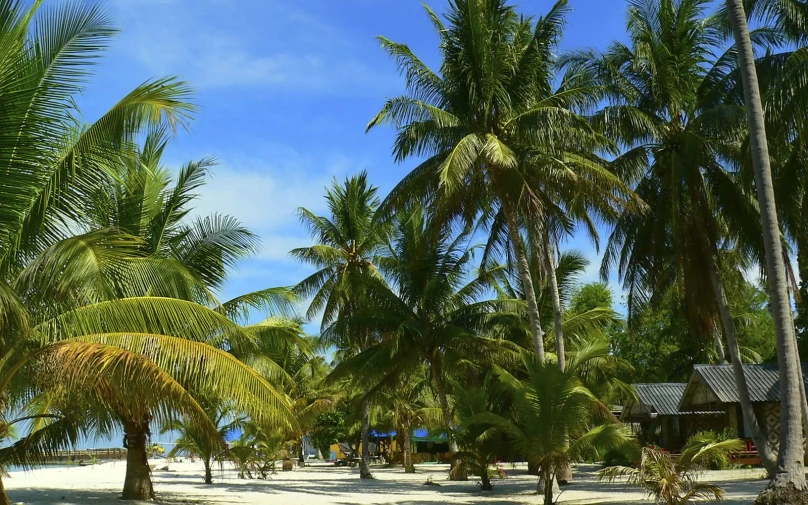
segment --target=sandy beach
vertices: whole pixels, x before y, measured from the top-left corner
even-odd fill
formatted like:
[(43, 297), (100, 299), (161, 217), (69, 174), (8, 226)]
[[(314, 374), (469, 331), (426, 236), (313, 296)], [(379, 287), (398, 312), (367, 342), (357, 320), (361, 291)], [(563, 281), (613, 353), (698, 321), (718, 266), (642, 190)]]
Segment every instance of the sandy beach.
[[(373, 467), (374, 481), (360, 481), (357, 469), (339, 468), (326, 464), (316, 464), (289, 472), (279, 472), (267, 480), (239, 480), (232, 468), (215, 469), (213, 485), (203, 485), (202, 466), (198, 462), (171, 463), (169, 471), (156, 470), (153, 475), (158, 504), (240, 504), (307, 505), (394, 504), (415, 505), (483, 503), (495, 505), (516, 504), (539, 504), (541, 500), (535, 493), (536, 478), (526, 474), (524, 466), (505, 467), (509, 475), (508, 479), (494, 479), (494, 491), (481, 492), (474, 478), (468, 482), (451, 482), (447, 480), (447, 465), (418, 465), (416, 474), (404, 474), (400, 468)], [(122, 487), (125, 469), (125, 462), (112, 462), (84, 467), (47, 468), (25, 473), (14, 473), (4, 480), (11, 501), (16, 504), (109, 505), (123, 503), (118, 499)], [(597, 466), (583, 465), (576, 469), (575, 482), (564, 489), (559, 502), (570, 504), (608, 504), (643, 503), (643, 492), (620, 484), (595, 483), (594, 476)], [(726, 503), (733, 505), (749, 504), (766, 483), (761, 470), (730, 470), (704, 473), (704, 480), (722, 483), (727, 492)], [(440, 486), (423, 485), (429, 479)]]

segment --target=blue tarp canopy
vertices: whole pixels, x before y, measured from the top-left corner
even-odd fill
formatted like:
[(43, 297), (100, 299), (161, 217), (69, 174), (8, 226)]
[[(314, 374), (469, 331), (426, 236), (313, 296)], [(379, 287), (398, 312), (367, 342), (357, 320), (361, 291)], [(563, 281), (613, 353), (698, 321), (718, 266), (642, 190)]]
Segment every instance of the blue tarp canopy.
[[(426, 428), (418, 428), (412, 431), (412, 442), (446, 442), (447, 438), (444, 433), (432, 434)], [(384, 432), (377, 432), (374, 430), (370, 430), (370, 435), (380, 438), (395, 437), (397, 433), (396, 431)]]

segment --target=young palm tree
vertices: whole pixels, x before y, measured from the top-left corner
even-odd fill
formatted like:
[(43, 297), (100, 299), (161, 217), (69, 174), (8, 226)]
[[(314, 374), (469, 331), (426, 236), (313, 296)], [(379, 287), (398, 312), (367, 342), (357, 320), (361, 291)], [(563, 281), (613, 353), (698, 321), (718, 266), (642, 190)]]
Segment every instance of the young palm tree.
[(543, 225), (562, 213), (559, 206), (574, 201), (581, 188), (609, 188), (599, 194), (604, 195), (621, 183), (593, 153), (610, 145), (575, 112), (598, 102), (598, 90), (586, 73), (563, 74), (560, 86), (555, 88), (554, 53), (568, 7), (566, 0), (559, 0), (544, 17), (537, 19), (522, 17), (503, 0), (459, 0), (452, 2), (444, 24), (430, 8), (426, 10), (440, 37), (442, 62), (439, 73), (430, 69), (405, 46), (380, 37), (383, 48), (395, 59), (406, 79), (407, 95), (390, 99), (371, 121), (367, 129), (390, 122), (398, 131), (393, 150), (397, 162), (416, 155), (428, 158), (392, 190), (384, 205), (385, 212), (417, 200), (445, 220), (459, 215), (470, 223), (480, 211), (492, 208), (501, 213), (526, 297), (536, 359), (544, 361), (544, 340), (532, 279), (519, 228), (520, 221)]
[[(379, 202), (376, 188), (368, 184), (366, 172), (350, 178), (340, 185), (335, 182), (326, 195), (331, 217), (317, 216), (303, 208), (299, 209), (301, 221), (308, 226), (313, 237), (317, 241), (316, 245), (291, 251), (293, 257), (318, 269), (315, 273), (302, 281), (296, 286), (295, 291), (302, 296), (312, 298), (306, 317), (313, 319), (322, 311), (322, 328), (326, 329), (334, 323), (346, 318), (364, 306), (366, 302), (362, 289), (366, 278), (376, 278), (380, 275), (373, 261), (376, 251), (385, 238), (385, 227), (373, 221)], [(349, 356), (367, 350), (373, 343), (373, 333), (366, 331), (322, 332), (332, 338), (329, 343)], [(367, 395), (362, 402), (362, 445), (363, 449), (360, 472), (360, 478), (372, 478), (369, 468), (368, 439), (370, 405)]]
[(792, 320), (790, 300), (788, 293), (786, 273), (782, 250), (765, 126), (765, 117), (757, 77), (753, 47), (743, 3), (739, 0), (726, 0), (727, 10), (735, 38), (739, 68), (744, 94), (744, 105), (749, 131), (749, 137), (763, 237), (769, 293), (775, 326), (780, 374), (781, 402), (781, 437), (777, 471), (768, 487), (757, 500), (761, 503), (778, 503), (789, 498), (795, 491), (804, 495), (808, 492), (804, 472), (802, 434), (802, 403), (806, 400), (800, 388), (802, 378)]
[(508, 411), (509, 407), (507, 396), (494, 377), (489, 375), (485, 377), (481, 385), (458, 390), (456, 395), (457, 415), (459, 423), (457, 437), (462, 448), (459, 455), (472, 472), (481, 478), (480, 489), (487, 491), (493, 488), (490, 478), (490, 466), (497, 457), (507, 457), (519, 452), (511, 449), (510, 439), (494, 424), (488, 424), (477, 422), (478, 416), (487, 413), (500, 414)]
[(718, 84), (732, 69), (732, 49), (721, 56), (722, 22), (718, 16), (705, 16), (709, 0), (639, 0), (629, 8), (627, 25), (631, 44), (614, 43), (604, 55), (590, 56), (589, 68), (603, 78), (613, 104), (599, 113), (597, 120), (628, 148), (614, 164), (628, 168), (638, 177), (635, 192), (649, 205), (647, 213), (626, 212), (617, 222), (605, 252), (602, 271), (605, 276), (615, 264), (629, 293), (630, 317), (648, 302), (656, 303), (660, 294), (675, 290), (684, 304), (691, 332), (706, 342), (711, 342), (716, 321), (720, 321), (738, 385), (745, 425), (749, 427), (767, 469), (774, 471), (774, 458), (752, 408), (738, 344), (737, 333), (727, 298), (723, 275), (721, 244), (754, 234), (755, 207), (723, 164), (727, 154), (743, 137), (743, 114), (740, 106), (722, 101)]
[(545, 505), (553, 504), (553, 483), (556, 472), (586, 454), (599, 453), (611, 450), (627, 450), (632, 447), (631, 435), (613, 417), (605, 406), (580, 382), (579, 371), (589, 360), (608, 355), (608, 346), (602, 343), (581, 348), (568, 362), (567, 368), (563, 371), (550, 364), (538, 364), (527, 356), (523, 361), (528, 379), (523, 382), (498, 366), (495, 370), (512, 403), (508, 412), (481, 412), (465, 420), (465, 425), (472, 426), (479, 424), (494, 432), (502, 433), (531, 461), (541, 468), (544, 488), (539, 490), (539, 494), (544, 496)]
[(371, 278), (363, 289), (371, 302), (342, 323), (382, 334), (381, 341), (353, 358), (342, 362), (335, 368), (334, 377), (350, 374), (372, 386), (392, 381), (400, 375), (413, 373), (426, 363), (440, 405), (451, 452), (455, 454), (459, 451), (453, 435), (454, 419), (450, 399), (450, 378), (460, 362), (481, 363), (502, 352), (506, 342), (488, 337), (489, 333), (503, 324), (518, 324), (520, 301), (504, 299), (493, 300), (483, 297), (491, 284), (491, 278), (467, 278), (475, 249), (469, 247), (470, 232), (464, 232), (451, 239), (448, 228), (436, 230), (420, 207), (416, 207), (397, 216), (395, 234), (385, 253), (381, 253), (376, 261), (385, 279)]
[(405, 473), (415, 473), (415, 469), (412, 459), (412, 431), (417, 428), (425, 428), (429, 429), (443, 425), (443, 414), (429, 387), (430, 385), (424, 369), (416, 373), (404, 375), (389, 383), (380, 392), (381, 397), (379, 404), (389, 408), (395, 430), (400, 434), (402, 460), (402, 464)]
[(168, 452), (167, 457), (175, 457), (180, 454), (185, 454), (192, 457), (198, 457), (204, 462), (204, 484), (212, 484), (212, 464), (213, 460), (225, 455), (227, 449), (222, 447), (220, 440), (226, 440), (229, 435), (243, 427), (245, 420), (225, 402), (213, 399), (200, 400), (200, 404), (210, 422), (217, 428), (219, 440), (212, 440), (208, 433), (203, 432), (196, 421), (186, 416), (164, 422), (160, 428), (160, 434), (173, 433), (178, 435), (174, 447)]
[(724, 491), (718, 486), (698, 481), (699, 472), (708, 469), (710, 465), (719, 462), (728, 462), (729, 452), (742, 450), (744, 446), (743, 442), (737, 439), (722, 441), (716, 441), (713, 435), (698, 434), (691, 437), (684, 446), (680, 455), (676, 458), (668, 452), (657, 448), (647, 447), (642, 449), (641, 461), (638, 467), (628, 467), (618, 466), (608, 467), (598, 473), (598, 480), (603, 481), (626, 480), (629, 484), (643, 487), (656, 503), (663, 503), (667, 505), (685, 505), (702, 501), (721, 501)]

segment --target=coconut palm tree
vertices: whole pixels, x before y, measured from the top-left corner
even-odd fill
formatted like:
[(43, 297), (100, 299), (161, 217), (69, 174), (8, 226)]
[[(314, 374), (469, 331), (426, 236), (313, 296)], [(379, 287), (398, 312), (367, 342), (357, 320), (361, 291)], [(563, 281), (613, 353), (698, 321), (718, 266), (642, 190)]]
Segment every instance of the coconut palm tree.
[(670, 505), (685, 505), (700, 501), (721, 501), (724, 494), (723, 490), (715, 485), (698, 481), (699, 472), (708, 469), (710, 465), (720, 463), (727, 464), (730, 451), (741, 451), (744, 447), (743, 441), (737, 439), (717, 441), (714, 436), (707, 434), (696, 434), (687, 441), (682, 449), (681, 454), (676, 457), (664, 450), (652, 447), (643, 448), (639, 467), (628, 467), (618, 466), (608, 467), (598, 473), (598, 480), (610, 482), (619, 479), (625, 479), (629, 484), (642, 487), (655, 502)]
[(467, 278), (473, 259), (474, 247), (469, 247), (470, 231), (462, 232), (451, 238), (449, 227), (437, 230), (420, 206), (415, 207), (396, 216), (394, 236), (384, 251), (379, 253), (376, 262), (385, 279), (370, 278), (363, 288), (370, 302), (350, 317), (340, 321), (328, 331), (338, 331), (342, 324), (378, 333), (381, 337), (380, 341), (355, 357), (339, 363), (332, 374), (335, 378), (350, 374), (372, 387), (395, 382), (399, 376), (413, 373), (426, 363), (442, 412), (442, 425), (447, 434), (451, 453), (456, 454), (459, 450), (453, 436), (454, 420), (450, 398), (450, 377), (460, 372), (463, 363), (482, 363), (508, 350), (506, 341), (490, 338), (490, 334), (502, 325), (516, 325), (520, 319), (520, 301), (504, 299), (488, 299), (484, 296), (498, 270), (489, 270), (490, 277)]
[(602, 77), (612, 104), (601, 111), (596, 119), (627, 147), (615, 165), (630, 168), (637, 180), (635, 191), (649, 206), (647, 212), (625, 212), (617, 222), (606, 249), (602, 269), (604, 276), (615, 265), (629, 294), (629, 316), (638, 312), (645, 303), (657, 303), (657, 296), (673, 288), (684, 303), (691, 333), (711, 343), (714, 326), (721, 325), (739, 388), (744, 418), (769, 472), (774, 470), (774, 458), (752, 409), (738, 343), (735, 323), (726, 297), (722, 246), (759, 232), (754, 225), (758, 211), (723, 162), (743, 136), (743, 110), (736, 103), (721, 100), (718, 84), (732, 69), (733, 48), (721, 54), (722, 26), (720, 16), (705, 16), (710, 3), (705, 0), (644, 0), (633, 3), (628, 12), (629, 45), (614, 43), (604, 55), (589, 54), (588, 68)]
[[(178, 293), (205, 287), (169, 262), (144, 257), (144, 243), (137, 237), (110, 229), (92, 230), (76, 235), (76, 227), (85, 221), (88, 200), (114, 176), (122, 153), (130, 149), (139, 134), (151, 128), (171, 128), (184, 125), (193, 108), (188, 102), (189, 88), (174, 79), (153, 80), (137, 88), (91, 125), (78, 124), (74, 97), (83, 90), (92, 64), (115, 32), (101, 6), (67, 3), (40, 9), (40, 3), (0, 2), (0, 50), (3, 110), (0, 114), (0, 168), (4, 175), (0, 216), (0, 296), (2, 300), (0, 382), (3, 412), (29, 411), (30, 428), (17, 443), (4, 446), (1, 464), (36, 465), (58, 448), (69, 447), (90, 428), (108, 429), (110, 417), (96, 416), (100, 412), (124, 412), (135, 421), (126, 432), (129, 445), (125, 498), (147, 498), (153, 495), (144, 448), (151, 416), (158, 420), (185, 414), (197, 419), (215, 439), (215, 432), (189, 391), (205, 388), (225, 392), (215, 376), (232, 378), (227, 391), (232, 400), (268, 423), (290, 424), (284, 398), (267, 382), (231, 356), (199, 340), (248, 345), (254, 338), (212, 309), (175, 298)], [(3, 437), (15, 420), (3, 419)], [(3, 491), (0, 503), (9, 502)]]
[[(291, 255), (300, 261), (313, 266), (318, 270), (295, 286), (295, 292), (304, 297), (312, 297), (306, 317), (313, 320), (322, 310), (321, 326), (324, 330), (360, 309), (366, 302), (361, 288), (365, 283), (365, 278), (376, 278), (380, 275), (373, 261), (375, 252), (385, 239), (385, 227), (374, 220), (379, 203), (376, 187), (367, 184), (367, 173), (363, 172), (356, 176), (346, 179), (342, 185), (335, 182), (325, 195), (331, 217), (318, 216), (303, 208), (299, 209), (300, 219), (309, 229), (316, 242), (314, 246), (292, 250)], [(322, 332), (330, 338), (329, 343), (348, 356), (361, 352), (372, 346), (374, 335), (369, 331)], [(360, 472), (360, 478), (372, 478), (369, 468), (368, 437), (370, 404), (367, 397), (361, 402), (362, 440), (363, 451)]]
[(630, 433), (617, 422), (606, 407), (582, 384), (579, 376), (580, 370), (589, 360), (608, 355), (608, 345), (601, 343), (580, 348), (569, 360), (567, 368), (563, 371), (551, 364), (539, 364), (527, 355), (522, 360), (527, 379), (523, 382), (499, 366), (494, 369), (511, 402), (511, 408), (505, 412), (484, 411), (467, 418), (464, 424), (468, 426), (482, 425), (492, 432), (500, 433), (510, 440), (526, 458), (541, 468), (541, 481), (545, 486), (538, 490), (546, 505), (553, 504), (553, 482), (557, 471), (587, 454), (598, 454), (611, 450), (632, 450), (633, 444)]
[[(204, 484), (212, 484), (212, 461), (225, 455), (221, 445), (218, 440), (212, 440), (208, 433), (203, 432), (197, 422), (189, 417), (185, 417), (169, 420), (161, 425), (160, 430), (161, 435), (172, 432), (178, 435), (172, 448), (166, 457), (175, 457), (180, 454), (185, 454), (191, 457), (198, 457), (204, 462)], [(213, 399), (200, 399), (199, 403), (210, 421), (217, 429), (220, 440), (226, 440), (228, 436), (242, 428), (245, 420), (224, 401)]]
[(390, 99), (368, 125), (368, 129), (390, 122), (398, 132), (392, 151), (397, 162), (417, 155), (427, 158), (390, 193), (383, 206), (384, 214), (418, 200), (445, 220), (458, 216), (471, 223), (481, 211), (501, 214), (526, 297), (533, 345), (537, 359), (544, 361), (544, 341), (532, 278), (519, 227), (520, 220), (544, 227), (563, 212), (560, 206), (580, 201), (581, 187), (605, 189), (599, 193), (601, 200), (613, 199), (620, 182), (593, 153), (612, 145), (576, 113), (598, 103), (598, 89), (586, 73), (571, 72), (563, 75), (557, 88), (554, 53), (568, 7), (566, 0), (560, 0), (540, 19), (522, 17), (504, 0), (458, 0), (450, 4), (446, 25), (431, 9), (425, 8), (440, 37), (441, 66), (439, 73), (428, 68), (407, 46), (380, 37), (382, 47), (394, 58), (406, 80), (407, 95)]
[(802, 377), (795, 337), (778, 221), (765, 126), (765, 117), (757, 79), (754, 51), (743, 3), (739, 0), (726, 0), (727, 10), (735, 39), (740, 74), (744, 92), (744, 104), (749, 132), (749, 137), (763, 237), (769, 293), (775, 325), (780, 373), (781, 403), (781, 437), (777, 469), (769, 486), (757, 500), (762, 503), (778, 503), (796, 491), (804, 495), (808, 490), (804, 473), (802, 437), (802, 404), (805, 395), (800, 388)]
[(433, 429), (443, 425), (443, 413), (431, 390), (426, 370), (422, 369), (415, 373), (400, 376), (394, 381), (389, 381), (379, 392), (380, 399), (378, 403), (390, 409), (392, 423), (399, 437), (403, 468), (405, 473), (415, 473), (415, 469), (412, 459), (412, 433), (414, 429), (419, 428)]
[(493, 375), (487, 375), (479, 386), (457, 390), (456, 397), (458, 428), (457, 437), (462, 448), (459, 455), (472, 472), (480, 477), (480, 488), (485, 491), (493, 489), (490, 478), (490, 466), (497, 457), (506, 457), (516, 455), (508, 438), (496, 424), (487, 424), (476, 421), (481, 414), (490, 413), (496, 415), (507, 412), (510, 406), (506, 392)]

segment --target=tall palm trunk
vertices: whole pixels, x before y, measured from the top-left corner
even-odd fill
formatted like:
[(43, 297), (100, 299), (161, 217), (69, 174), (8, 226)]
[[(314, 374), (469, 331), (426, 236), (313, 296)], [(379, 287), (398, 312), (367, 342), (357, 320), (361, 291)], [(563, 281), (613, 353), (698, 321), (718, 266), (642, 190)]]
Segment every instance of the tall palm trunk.
[(721, 363), (726, 363), (727, 360), (723, 344), (721, 339), (721, 335), (718, 330), (716, 327), (713, 333), (716, 346), (716, 350), (718, 354), (720, 364)]
[(509, 205), (503, 201), (502, 205), (502, 209), (506, 219), (510, 240), (517, 263), (517, 267), (519, 272), (528, 308), (528, 313), (536, 358), (537, 362), (541, 363), (545, 363), (545, 352), (543, 339), (544, 333), (541, 328), (539, 311), (534, 287), (529, 268), (529, 264), (525, 253), (521, 236), (519, 230), (515, 213)]
[(731, 314), (725, 292), (723, 283), (718, 272), (714, 254), (710, 251), (707, 255), (707, 268), (719, 311), (724, 334), (726, 338), (732, 368), (740, 401), (744, 424), (750, 431), (762, 462), (770, 478), (774, 475), (776, 467), (776, 459), (769, 445), (765, 434), (761, 428), (754, 412), (747, 382), (744, 372), (737, 337), (736, 329)]
[(305, 462), (304, 445), (304, 441), (302, 437), (299, 442), (299, 446), (298, 465), (300, 467), (304, 467), (306, 466)]
[(370, 456), (369, 452), (369, 412), (370, 410), (369, 399), (366, 392), (361, 404), (361, 451), (360, 474), (360, 479), (371, 479), (372, 475), (369, 469), (369, 460)]
[(412, 427), (408, 424), (403, 431), (402, 436), (402, 445), (403, 461), (404, 473), (415, 473), (415, 469), (412, 460), (411, 433)]
[(442, 356), (435, 356), (431, 362), (433, 379), (435, 384), (441, 409), (444, 427), (447, 435), (449, 448), (452, 458), (450, 476), (450, 480), (467, 480), (467, 475), (462, 469), (460, 460), (454, 457), (460, 451), (454, 438), (452, 424), (452, 417), (449, 405), (443, 365)]
[[(546, 269), (553, 303), (554, 321), (554, 328), (556, 343), (556, 350), (559, 370), (564, 371), (566, 367), (565, 347), (562, 324), (562, 310), (557, 278), (555, 269), (554, 250), (549, 237), (549, 233), (545, 232), (543, 235), (544, 249), (544, 256), (546, 259)], [(570, 463), (566, 463), (563, 467), (559, 468), (557, 477), (559, 484), (565, 484), (572, 480), (572, 468)]]
[(149, 427), (148, 421), (124, 421), (125, 438), (127, 447), (127, 464), (122, 499), (127, 500), (146, 500), (153, 499), (154, 495), (146, 447)]
[(781, 437), (777, 471), (766, 490), (758, 498), (758, 503), (791, 503), (796, 495), (804, 494), (806, 490), (803, 459), (801, 398), (799, 384), (802, 379), (801, 372), (796, 365), (796, 342), (792, 331), (791, 314), (786, 289), (787, 282), (774, 195), (763, 110), (749, 30), (742, 0), (727, 0), (726, 4), (737, 48), (740, 74), (742, 80), (757, 194), (760, 211), (765, 251), (768, 285), (777, 343), (781, 401)]
[(554, 314), (554, 328), (556, 340), (556, 350), (558, 357), (558, 365), (560, 370), (564, 371), (566, 367), (565, 352), (565, 347), (562, 324), (562, 310), (560, 296), (555, 268), (554, 253), (548, 234), (546, 232), (543, 237), (546, 262), (546, 267), (553, 304)]

